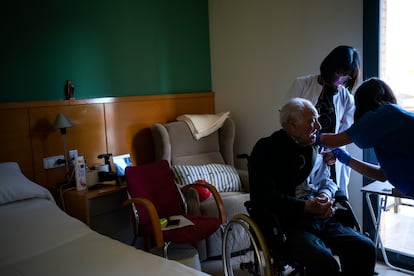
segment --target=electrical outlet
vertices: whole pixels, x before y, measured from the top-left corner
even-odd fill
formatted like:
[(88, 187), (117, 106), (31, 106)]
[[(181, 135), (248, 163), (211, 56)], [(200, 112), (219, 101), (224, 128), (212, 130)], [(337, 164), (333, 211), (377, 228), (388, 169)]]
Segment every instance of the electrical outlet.
[(43, 158), (43, 162), (44, 166), (45, 169), (49, 169), (61, 167), (65, 166), (65, 160), (64, 155), (57, 155), (59, 156), (55, 156)]
[(68, 152), (69, 160), (73, 165), (73, 162), (78, 155), (78, 150), (74, 149), (76, 150), (71, 150)]

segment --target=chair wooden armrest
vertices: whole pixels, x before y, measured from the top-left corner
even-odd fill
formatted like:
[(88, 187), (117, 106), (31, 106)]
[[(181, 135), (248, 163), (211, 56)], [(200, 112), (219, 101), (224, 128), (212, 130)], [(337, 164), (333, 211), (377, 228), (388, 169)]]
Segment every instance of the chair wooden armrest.
[(150, 200), (143, 198), (132, 198), (123, 202), (124, 207), (132, 204), (136, 204), (144, 206), (147, 210), (149, 214), (153, 230), (154, 240), (156, 247), (160, 248), (164, 247), (164, 240), (161, 228), (160, 221), (157, 211), (154, 205)]
[(227, 219), (222, 199), (216, 188), (212, 185), (203, 181), (195, 181), (194, 183), (186, 185), (180, 189), (186, 190), (197, 186), (207, 188), (212, 194), (215, 201), (219, 216), (219, 218), (222, 224), (225, 224)]

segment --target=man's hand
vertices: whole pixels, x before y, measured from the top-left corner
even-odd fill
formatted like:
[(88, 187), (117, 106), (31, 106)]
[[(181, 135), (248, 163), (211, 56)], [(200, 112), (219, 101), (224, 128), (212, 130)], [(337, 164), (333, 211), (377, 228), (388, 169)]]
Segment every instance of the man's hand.
[(331, 150), (327, 151), (323, 151), (321, 152), (323, 159), (323, 160), (326, 164), (330, 166), (334, 164), (335, 164), (336, 160), (336, 158), (334, 154)]
[(337, 207), (333, 207), (334, 201), (335, 200), (330, 200), (328, 196), (326, 195), (321, 194), (321, 195), (305, 202), (305, 213), (308, 213), (320, 218), (326, 218), (331, 217), (335, 212)]

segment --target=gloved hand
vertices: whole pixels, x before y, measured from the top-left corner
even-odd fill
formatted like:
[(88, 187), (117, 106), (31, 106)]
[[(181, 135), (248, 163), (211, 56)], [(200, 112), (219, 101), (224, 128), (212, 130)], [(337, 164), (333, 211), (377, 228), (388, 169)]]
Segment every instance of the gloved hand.
[(337, 159), (338, 160), (342, 163), (346, 165), (348, 165), (351, 157), (349, 153), (345, 150), (341, 148), (336, 148), (332, 150), (332, 151)]

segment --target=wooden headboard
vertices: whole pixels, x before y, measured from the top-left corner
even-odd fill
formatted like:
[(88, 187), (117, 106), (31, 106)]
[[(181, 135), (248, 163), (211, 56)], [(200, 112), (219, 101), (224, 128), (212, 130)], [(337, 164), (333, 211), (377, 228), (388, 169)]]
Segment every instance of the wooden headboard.
[(0, 136), (0, 162), (14, 161), (18, 162), (24, 174), (30, 179), (54, 192), (57, 184), (65, 182), (65, 168), (43, 169), (43, 158), (58, 155), (64, 155), (63, 138), (59, 130), (54, 129), (53, 125), (57, 114), (62, 113), (72, 121), (73, 127), (67, 129), (67, 150), (78, 149), (79, 155), (83, 155), (90, 166), (104, 162), (96, 157), (101, 153), (110, 153), (116, 155), (130, 153), (134, 164), (143, 164), (153, 161), (153, 144), (149, 128), (152, 124), (173, 121), (179, 115), (187, 113), (200, 114), (206, 113), (210, 114), (215, 112), (213, 92), (205, 92), (201, 93), (194, 93), (106, 98), (53, 101), (9, 103), (0, 103), (0, 125), (2, 129)]

